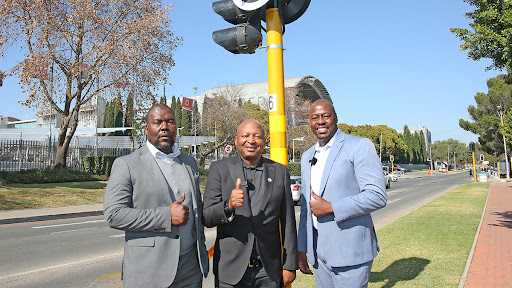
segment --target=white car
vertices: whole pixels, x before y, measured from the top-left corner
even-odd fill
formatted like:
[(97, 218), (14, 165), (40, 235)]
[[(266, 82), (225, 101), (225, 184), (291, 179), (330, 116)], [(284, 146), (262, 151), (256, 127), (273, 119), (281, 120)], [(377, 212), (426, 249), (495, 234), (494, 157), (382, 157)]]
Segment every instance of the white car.
[(294, 200), (295, 205), (300, 205), (301, 199), (301, 177), (299, 176), (291, 176), (290, 179), (290, 185), (292, 196), (293, 202)]
[(392, 182), (394, 182), (398, 181), (398, 176), (397, 176), (394, 174), (388, 173), (388, 176)]
[(389, 189), (390, 188), (391, 178), (389, 177), (390, 175), (387, 171), (383, 171), (383, 175), (385, 182), (386, 189)]

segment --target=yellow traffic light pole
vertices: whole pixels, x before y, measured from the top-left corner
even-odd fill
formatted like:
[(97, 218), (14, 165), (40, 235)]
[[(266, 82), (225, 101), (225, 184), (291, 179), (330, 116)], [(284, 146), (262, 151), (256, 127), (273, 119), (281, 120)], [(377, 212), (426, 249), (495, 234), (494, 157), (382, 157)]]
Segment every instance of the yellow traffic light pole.
[(268, 78), (269, 88), (269, 125), (271, 145), (270, 146), (270, 155), (271, 159), (282, 164), (287, 165), (288, 161), (286, 141), (286, 122), (285, 113), (284, 90), (283, 48), (282, 39), (282, 25), (278, 7), (266, 9), (267, 37)]
[(473, 160), (473, 170), (474, 178), (474, 182), (477, 183), (476, 169), (475, 158), (475, 154), (476, 153), (472, 152)]
[[(267, 37), (268, 78), (269, 88), (269, 126), (271, 143), (270, 148), (270, 155), (271, 159), (284, 165), (288, 165), (287, 149), (286, 142), (286, 124), (284, 94), (284, 71), (283, 64), (282, 25), (278, 7), (266, 9)], [(281, 234), (281, 223), (279, 223), (279, 230)], [(291, 288), (291, 283), (285, 287)], [(281, 244), (282, 253), (283, 248)]]

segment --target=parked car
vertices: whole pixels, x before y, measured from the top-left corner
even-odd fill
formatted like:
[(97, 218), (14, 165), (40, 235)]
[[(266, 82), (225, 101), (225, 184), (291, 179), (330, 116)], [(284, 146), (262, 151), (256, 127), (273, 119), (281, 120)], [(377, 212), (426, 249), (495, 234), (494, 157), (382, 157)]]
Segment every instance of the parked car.
[(392, 182), (394, 182), (398, 181), (398, 177), (397, 175), (388, 173), (388, 176)]
[(383, 170), (383, 176), (385, 181), (386, 187), (386, 189), (389, 189), (390, 187), (391, 180), (389, 176), (389, 173), (388, 172)]
[(290, 179), (292, 198), (295, 204), (296, 205), (300, 205), (301, 199), (301, 177), (299, 176), (291, 176)]

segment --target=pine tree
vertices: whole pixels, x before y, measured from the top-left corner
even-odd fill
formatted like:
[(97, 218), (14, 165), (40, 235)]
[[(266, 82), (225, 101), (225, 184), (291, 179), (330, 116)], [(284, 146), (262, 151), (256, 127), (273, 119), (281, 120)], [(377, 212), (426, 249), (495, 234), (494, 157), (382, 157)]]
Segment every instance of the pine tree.
[(171, 106), (170, 107), (173, 112), (176, 113), (176, 98), (173, 94), (171, 102)]
[(164, 104), (167, 105), (167, 101), (166, 96), (162, 96), (160, 99), (160, 104)]
[[(183, 127), (182, 122), (182, 111), (180, 98), (177, 98), (176, 103), (175, 109), (174, 112), (176, 120), (176, 124), (178, 128)], [(183, 135), (185, 134), (181, 134), (179, 135)]]
[[(127, 97), (126, 103), (125, 116), (125, 127), (134, 127), (134, 116), (133, 103), (134, 105), (133, 97), (132, 93), (129, 93)], [(128, 131), (126, 131), (124, 135), (128, 135), (133, 136), (133, 129)]]

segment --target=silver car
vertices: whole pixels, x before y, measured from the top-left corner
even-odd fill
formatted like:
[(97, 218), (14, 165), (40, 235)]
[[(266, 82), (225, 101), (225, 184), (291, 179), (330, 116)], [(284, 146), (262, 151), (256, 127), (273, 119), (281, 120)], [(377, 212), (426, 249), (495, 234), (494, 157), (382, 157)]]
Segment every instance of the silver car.
[(301, 199), (301, 177), (299, 176), (290, 176), (290, 185), (292, 196), (293, 202), (294, 200), (295, 205), (300, 205)]

